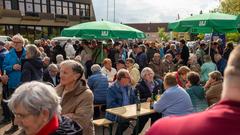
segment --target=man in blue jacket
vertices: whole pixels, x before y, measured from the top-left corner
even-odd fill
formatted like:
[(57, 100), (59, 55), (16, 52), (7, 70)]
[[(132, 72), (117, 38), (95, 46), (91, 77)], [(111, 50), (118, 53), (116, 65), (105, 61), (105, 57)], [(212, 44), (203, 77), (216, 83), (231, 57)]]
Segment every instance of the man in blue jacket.
[[(24, 38), (19, 34), (16, 35), (12, 37), (13, 47), (6, 56), (3, 63), (3, 70), (5, 70), (9, 78), (8, 83), (8, 89), (7, 98), (9, 98), (20, 83), (21, 77), (21, 63), (22, 59), (24, 59), (26, 55), (26, 51), (24, 47), (23, 48), (24, 42)], [(19, 128), (13, 123), (14, 121), (14, 117), (12, 114), (12, 121), (13, 125), (9, 130), (4, 133), (9, 134), (10, 134), (16, 131)]]
[[(120, 69), (117, 74), (117, 80), (109, 87), (107, 95), (107, 108), (112, 108), (119, 107), (135, 103), (135, 97), (134, 92), (130, 84), (130, 75), (127, 69)], [(123, 119), (114, 115), (107, 113), (106, 114), (106, 118), (112, 121), (117, 121), (118, 124), (116, 132), (116, 135), (122, 135), (124, 131), (128, 128), (129, 124), (128, 120)]]

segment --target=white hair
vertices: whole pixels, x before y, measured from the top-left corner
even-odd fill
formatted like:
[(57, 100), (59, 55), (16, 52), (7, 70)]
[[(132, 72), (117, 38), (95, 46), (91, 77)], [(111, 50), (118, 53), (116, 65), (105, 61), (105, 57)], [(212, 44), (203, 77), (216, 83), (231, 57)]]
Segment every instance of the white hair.
[(58, 54), (56, 57), (56, 60), (59, 65), (63, 60), (64, 62), (64, 58), (62, 54)]
[(145, 67), (141, 72), (141, 78), (145, 78), (143, 77), (149, 72), (153, 74), (154, 77), (154, 73), (153, 70), (149, 67)]
[(49, 119), (51, 119), (55, 114), (58, 116), (60, 116), (62, 108), (61, 107), (60, 102), (60, 98), (57, 94), (55, 89), (51, 86), (41, 82), (33, 81), (32, 82), (28, 82), (21, 85), (17, 88), (8, 101), (8, 105), (10, 109), (14, 112), (16, 107), (20, 105), (22, 105), (23, 108), (33, 115), (38, 116), (36, 115), (40, 115), (41, 111), (46, 110), (50, 111), (49, 112)]
[(101, 71), (101, 67), (97, 64), (95, 64), (91, 66), (91, 70), (94, 74), (94, 72), (98, 72)]

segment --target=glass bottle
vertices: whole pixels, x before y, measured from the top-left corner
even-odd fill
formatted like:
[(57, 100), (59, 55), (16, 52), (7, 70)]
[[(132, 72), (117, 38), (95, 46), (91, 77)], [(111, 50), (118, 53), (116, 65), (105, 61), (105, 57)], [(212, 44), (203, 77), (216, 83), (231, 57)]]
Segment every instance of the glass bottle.
[(140, 111), (141, 109), (140, 95), (139, 91), (137, 91), (136, 105), (136, 111)]

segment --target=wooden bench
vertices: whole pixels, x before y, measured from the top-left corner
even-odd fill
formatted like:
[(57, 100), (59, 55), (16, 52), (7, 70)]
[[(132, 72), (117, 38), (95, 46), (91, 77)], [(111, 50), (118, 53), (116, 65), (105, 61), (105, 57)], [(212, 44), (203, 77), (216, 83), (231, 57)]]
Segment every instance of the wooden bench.
[(103, 118), (101, 119), (93, 120), (93, 124), (96, 126), (103, 127), (103, 135), (105, 134), (105, 128), (108, 128), (109, 130), (109, 134), (112, 135), (112, 126), (113, 122), (105, 118)]

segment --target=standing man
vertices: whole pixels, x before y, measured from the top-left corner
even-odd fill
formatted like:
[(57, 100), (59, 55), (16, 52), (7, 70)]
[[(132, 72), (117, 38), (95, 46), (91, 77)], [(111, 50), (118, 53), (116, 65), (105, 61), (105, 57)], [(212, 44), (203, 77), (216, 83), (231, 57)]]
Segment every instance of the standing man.
[[(134, 91), (133, 90), (130, 83), (131, 78), (130, 77), (129, 71), (125, 69), (120, 69), (117, 74), (117, 81), (116, 81), (109, 87), (107, 95), (107, 105), (106, 103), (107, 108), (112, 108), (119, 107), (131, 104), (133, 104), (135, 101)], [(117, 121), (118, 124), (116, 132), (116, 135), (122, 135), (124, 131), (128, 128), (129, 124), (129, 121), (116, 116), (108, 113), (106, 113), (106, 118), (112, 121)]]
[(146, 52), (145, 54), (145, 49), (146, 49), (145, 45), (139, 45), (137, 51), (136, 62), (139, 66), (139, 71), (141, 72), (143, 69), (144, 68), (148, 66), (148, 58)]
[[(22, 59), (25, 59), (26, 53), (26, 51), (24, 47), (23, 48), (24, 42), (24, 38), (19, 34), (16, 35), (12, 37), (13, 47), (6, 56), (3, 63), (3, 70), (5, 70), (9, 78), (8, 83), (8, 90), (7, 97), (8, 99), (19, 85), (21, 80), (21, 76), (22, 62), (21, 64)], [(9, 134), (10, 134), (14, 132), (19, 129), (18, 128), (17, 125), (14, 125), (14, 117), (12, 114), (12, 120), (13, 124), (11, 128), (7, 131), (4, 133)]]
[(5, 72), (2, 67), (3, 63), (5, 57), (8, 52), (8, 50), (3, 46), (5, 45), (1, 40), (0, 43), (0, 83), (2, 83), (2, 97), (1, 104), (3, 111), (3, 118), (0, 122), (0, 124), (5, 124), (10, 122), (11, 120), (9, 114), (9, 110), (7, 105), (4, 101), (3, 103), (3, 100), (6, 99), (5, 93), (7, 92), (7, 85), (8, 77), (5, 73)]
[(189, 57), (189, 49), (186, 45), (186, 43), (184, 39), (181, 39), (180, 42), (181, 56), (182, 63), (187, 66), (187, 64)]
[(240, 108), (240, 86), (239, 82), (240, 78), (240, 66), (239, 62), (240, 56), (240, 46), (237, 46), (231, 53), (228, 61), (227, 66), (224, 72), (224, 78), (223, 89), (221, 98), (220, 102), (216, 103), (213, 107), (206, 111), (185, 116), (181, 117), (171, 117), (159, 120), (149, 129), (147, 135), (160, 135), (158, 134), (165, 135), (239, 135)]

